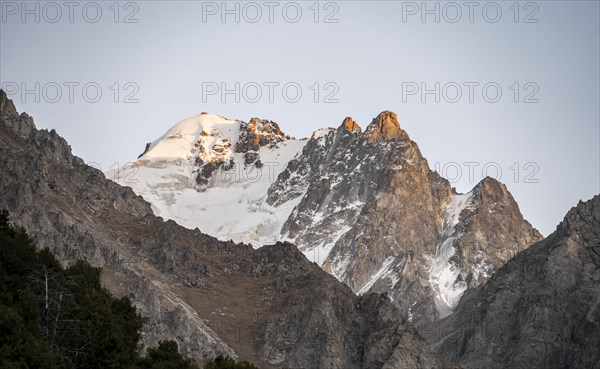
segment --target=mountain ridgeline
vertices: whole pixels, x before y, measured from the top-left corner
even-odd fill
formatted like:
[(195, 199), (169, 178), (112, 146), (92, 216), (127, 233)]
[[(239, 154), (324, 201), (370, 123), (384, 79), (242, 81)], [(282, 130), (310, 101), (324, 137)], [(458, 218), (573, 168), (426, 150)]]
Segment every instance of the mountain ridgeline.
[[(107, 299), (88, 308), (102, 308), (106, 315), (115, 307), (115, 317), (103, 319), (109, 332), (117, 332), (113, 348), (132, 347), (104, 357), (156, 369), (200, 364), (212, 369), (254, 367), (243, 359), (263, 369), (417, 369), (484, 368), (533, 369), (600, 368), (600, 195), (571, 208), (555, 232), (544, 240), (522, 215), (505, 185), (487, 177), (466, 194), (458, 194), (428, 164), (392, 112), (381, 112), (364, 130), (349, 117), (339, 127), (315, 131), (310, 138), (297, 140), (285, 134), (275, 122), (258, 119), (243, 122), (205, 113), (180, 122), (147, 147), (131, 166), (105, 175), (73, 155), (69, 146), (55, 131), (38, 130), (28, 114), (18, 114), (11, 100), (0, 89), (0, 208), (9, 210), (14, 224), (31, 235), (28, 254), (64, 273), (93, 275), (94, 288)], [(48, 341), (42, 318), (20, 320), (29, 330), (22, 351), (60, 366), (65, 352)], [(0, 294), (4, 311), (9, 299), (30, 299), (18, 308), (41, 316), (39, 293), (15, 295), (10, 283), (26, 283), (29, 273), (42, 267), (12, 268), (19, 278), (4, 278), (7, 268), (3, 265)], [(23, 311), (10, 312), (15, 319), (0, 318), (0, 360), (15, 346), (6, 336)], [(177, 364), (160, 366), (151, 361), (174, 359)], [(13, 260), (2, 255), (2, 264)], [(151, 348), (141, 357), (142, 347)]]
[(432, 171), (416, 144), (400, 126), (396, 114), (384, 110), (364, 130), (348, 116), (338, 128), (326, 128), (314, 132), (310, 139), (295, 139), (283, 133), (279, 125), (269, 120), (252, 118), (248, 123), (205, 113), (179, 122), (147, 147), (143, 154), (121, 173), (115, 180), (130, 187), (152, 204), (155, 213), (190, 228), (197, 228), (220, 239), (251, 243), (256, 246), (282, 241), (293, 243), (311, 260), (359, 294), (371, 292), (386, 293), (407, 319), (418, 325), (426, 325), (450, 313), (465, 290), (480, 285), (510, 258), (543, 237), (524, 219), (506, 186), (487, 177), (466, 194), (457, 194), (448, 181)]
[(146, 347), (155, 346), (163, 339), (174, 338), (184, 356), (201, 363), (221, 354), (249, 361), (261, 368), (455, 368), (433, 353), (427, 343), (403, 317), (402, 313), (385, 297), (373, 294), (360, 297), (307, 259), (290, 243), (278, 243), (255, 250), (249, 245), (220, 241), (197, 230), (188, 229), (155, 216), (149, 203), (128, 188), (106, 179), (103, 174), (72, 155), (69, 145), (54, 131), (37, 130), (29, 115), (19, 114), (4, 93), (0, 91), (0, 206), (11, 213), (17, 226), (22, 226), (31, 234), (39, 248), (49, 248), (61, 263), (68, 264), (81, 259), (103, 269), (102, 284), (117, 297), (128, 297), (143, 317), (142, 341)]

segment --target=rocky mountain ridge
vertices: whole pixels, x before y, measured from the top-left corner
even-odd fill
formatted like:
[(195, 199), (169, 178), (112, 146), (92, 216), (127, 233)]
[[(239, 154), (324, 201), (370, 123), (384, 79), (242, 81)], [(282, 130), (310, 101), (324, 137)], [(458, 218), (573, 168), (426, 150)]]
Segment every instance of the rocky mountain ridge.
[(600, 194), (572, 208), (553, 234), (518, 254), (496, 272), (487, 283), (466, 292), (452, 315), (434, 325), (424, 333), (434, 345), (436, 351), (467, 369), (490, 368), (517, 369), (600, 368), (600, 272)]
[[(345, 118), (339, 127), (318, 130), (307, 140), (297, 140), (283, 134), (276, 123), (254, 118), (248, 123), (205, 114), (180, 122), (150, 146), (149, 151), (135, 162), (138, 181), (129, 185), (152, 204), (155, 213), (191, 228), (196, 227), (219, 238), (251, 243), (257, 246), (268, 242), (285, 241), (295, 244), (306, 256), (352, 289), (355, 293), (386, 292), (405, 315), (416, 323), (426, 324), (450, 313), (465, 290), (485, 282), (494, 271), (518, 252), (543, 237), (522, 216), (516, 203), (504, 185), (490, 178), (484, 179), (467, 194), (457, 194), (448, 181), (432, 171), (417, 145), (401, 127), (395, 113), (384, 110), (364, 130), (350, 117)], [(190, 135), (185, 144), (197, 143), (185, 157), (172, 150), (160, 151), (174, 139), (182, 138), (182, 132)], [(178, 163), (164, 167), (164, 156), (174, 156)], [(196, 139), (209, 131), (210, 141)], [(214, 159), (206, 160), (207, 152)]]
[(54, 131), (37, 130), (30, 116), (18, 114), (11, 101), (0, 90), (0, 207), (8, 209), (17, 225), (22, 226), (35, 238), (38, 247), (48, 247), (65, 264), (81, 258), (103, 268), (103, 283), (116, 296), (129, 296), (144, 316), (144, 342), (153, 345), (160, 339), (175, 338), (185, 355), (201, 362), (208, 357), (223, 353), (255, 362), (262, 368), (280, 368), (284, 366), (295, 368), (451, 368), (455, 367), (433, 355), (427, 344), (403, 318), (401, 312), (384, 297), (374, 294), (359, 297), (305, 258), (292, 244), (280, 243), (255, 250), (249, 245), (220, 241), (197, 230), (183, 228), (170, 220), (164, 221), (152, 214), (152, 206), (131, 190), (105, 179), (103, 174), (72, 155), (69, 145)]

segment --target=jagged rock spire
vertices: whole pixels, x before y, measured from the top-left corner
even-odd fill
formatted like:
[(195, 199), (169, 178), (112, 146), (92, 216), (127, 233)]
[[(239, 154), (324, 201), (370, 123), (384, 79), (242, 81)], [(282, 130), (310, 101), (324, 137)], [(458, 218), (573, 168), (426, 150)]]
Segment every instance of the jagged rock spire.
[(17, 116), (18, 116), (18, 114), (14, 105), (11, 99), (10, 100), (4, 90), (0, 89), (0, 115)]
[(352, 133), (356, 131), (361, 132), (362, 130), (358, 123), (354, 121), (351, 117), (346, 117), (342, 123), (341, 128), (345, 129), (347, 132)]
[(368, 135), (371, 142), (401, 139), (407, 139), (408, 137), (407, 133), (403, 130), (401, 128), (395, 113), (390, 111), (383, 111), (374, 119), (365, 132)]

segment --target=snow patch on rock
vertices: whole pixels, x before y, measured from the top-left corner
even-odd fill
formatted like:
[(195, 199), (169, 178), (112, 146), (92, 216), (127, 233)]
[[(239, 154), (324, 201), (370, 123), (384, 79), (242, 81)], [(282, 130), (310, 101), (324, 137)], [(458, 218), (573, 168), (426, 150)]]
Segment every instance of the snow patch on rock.
[(456, 305), (464, 292), (468, 287), (465, 281), (460, 279), (461, 271), (452, 261), (452, 257), (456, 254), (455, 242), (462, 236), (456, 228), (459, 222), (462, 211), (472, 206), (472, 192), (465, 194), (460, 194), (454, 195), (446, 210), (440, 240), (436, 248), (436, 253), (431, 262), (431, 268), (429, 272), (429, 282), (435, 294), (436, 305), (441, 318), (448, 315)]

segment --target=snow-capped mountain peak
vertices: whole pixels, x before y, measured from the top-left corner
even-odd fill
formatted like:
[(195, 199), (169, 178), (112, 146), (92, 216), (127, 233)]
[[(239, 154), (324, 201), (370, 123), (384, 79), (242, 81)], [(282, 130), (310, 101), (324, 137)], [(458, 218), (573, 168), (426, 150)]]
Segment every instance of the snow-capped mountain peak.
[(147, 150), (141, 155), (139, 159), (144, 160), (159, 160), (190, 159), (190, 155), (199, 146), (198, 143), (202, 143), (205, 148), (209, 153), (214, 145), (224, 141), (231, 141), (236, 140), (239, 133), (240, 121), (228, 119), (214, 114), (204, 113), (193, 117), (185, 119), (177, 123), (162, 136), (150, 144)]
[(180, 121), (155, 141), (147, 145), (147, 149), (133, 164), (122, 169), (115, 178), (114, 173), (110, 173), (110, 177), (123, 184), (130, 186), (151, 203), (155, 214), (173, 220), (189, 228), (199, 228), (205, 232), (223, 239), (249, 243), (259, 246), (277, 241), (281, 225), (293, 208), (294, 202), (275, 208), (265, 202), (268, 189), (291, 159), (300, 153), (307, 141), (295, 139), (283, 133), (277, 123), (253, 117), (247, 122), (225, 118), (218, 115), (204, 113)]
[(155, 213), (189, 228), (196, 228), (221, 239), (252, 244), (256, 247), (282, 240), (294, 243), (306, 256), (358, 293), (385, 292), (415, 322), (432, 321), (450, 312), (465, 290), (483, 283), (493, 272), (519, 250), (538, 240), (542, 236), (524, 220), (513, 198), (503, 185), (492, 179), (485, 179), (466, 195), (455, 194), (448, 181), (433, 172), (417, 146), (400, 126), (395, 112), (383, 111), (364, 130), (349, 116), (337, 128), (326, 128), (315, 131), (309, 139), (297, 140), (283, 133), (276, 122), (252, 117), (248, 122), (227, 119), (217, 115), (203, 114), (179, 122), (151, 144), (136, 162), (137, 166), (123, 171), (116, 180), (130, 186), (152, 204)]

